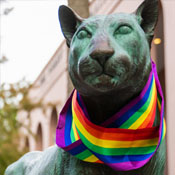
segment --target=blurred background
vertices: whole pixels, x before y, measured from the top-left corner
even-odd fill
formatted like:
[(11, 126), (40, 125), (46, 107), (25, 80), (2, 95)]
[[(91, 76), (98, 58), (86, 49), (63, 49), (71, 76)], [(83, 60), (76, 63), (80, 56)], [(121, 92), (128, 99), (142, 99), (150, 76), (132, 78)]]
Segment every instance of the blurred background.
[[(58, 15), (58, 9), (60, 5), (68, 5), (76, 11), (81, 16), (85, 18), (92, 15), (101, 14), (109, 14), (119, 12), (134, 12), (139, 5), (144, 0), (49, 0), (39, 0), (35, 1), (23, 0), (0, 0), (0, 174), (2, 174), (7, 166), (22, 156), (25, 152), (37, 150), (43, 150), (55, 143), (55, 132), (58, 119), (58, 115), (65, 102), (73, 88), (72, 84), (68, 76), (67, 67), (68, 50), (59, 26)], [(155, 36), (152, 45), (152, 59), (156, 62), (159, 76), (165, 96), (166, 104), (167, 138), (167, 158), (166, 175), (175, 175), (175, 137), (173, 128), (175, 121), (174, 115), (175, 101), (175, 60), (173, 52), (175, 48), (175, 0), (161, 0), (160, 7), (159, 21), (155, 32)]]

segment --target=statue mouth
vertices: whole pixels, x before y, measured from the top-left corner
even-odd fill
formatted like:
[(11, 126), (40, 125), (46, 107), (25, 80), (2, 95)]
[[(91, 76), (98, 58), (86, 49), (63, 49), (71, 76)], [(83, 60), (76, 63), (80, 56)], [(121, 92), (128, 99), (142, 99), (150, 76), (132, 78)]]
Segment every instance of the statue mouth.
[(112, 81), (113, 83), (113, 78), (115, 78), (111, 75), (107, 74), (103, 72), (104, 73), (102, 73), (96, 77), (97, 82), (97, 86), (100, 86), (102, 89), (103, 85), (105, 88), (107, 85), (108, 88), (114, 85), (113, 84)]
[(112, 78), (108, 75), (103, 73), (102, 74), (98, 76), (99, 81), (100, 80)]
[(109, 79), (113, 78), (113, 76), (107, 73), (103, 72), (101, 74), (97, 76), (99, 79), (104, 79), (109, 78), (107, 79), (111, 78)]

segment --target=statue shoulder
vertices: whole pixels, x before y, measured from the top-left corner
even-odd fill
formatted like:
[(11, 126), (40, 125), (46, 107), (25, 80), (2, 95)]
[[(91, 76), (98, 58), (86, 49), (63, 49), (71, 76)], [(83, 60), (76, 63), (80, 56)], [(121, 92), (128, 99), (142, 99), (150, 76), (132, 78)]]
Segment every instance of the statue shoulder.
[(42, 152), (40, 151), (35, 151), (27, 153), (23, 156), (17, 161), (12, 164), (6, 169), (5, 174), (6, 175), (38, 175), (42, 174), (43, 171), (45, 175), (54, 175), (57, 170), (59, 165), (62, 160), (61, 159), (62, 156), (61, 155), (62, 150), (55, 145), (48, 148)]
[(25, 173), (27, 169), (31, 167), (32, 169), (32, 165), (34, 165), (37, 160), (42, 156), (42, 152), (38, 151), (35, 151), (27, 153), (18, 160), (9, 166), (7, 168), (5, 172), (5, 175), (24, 175), (27, 173)]

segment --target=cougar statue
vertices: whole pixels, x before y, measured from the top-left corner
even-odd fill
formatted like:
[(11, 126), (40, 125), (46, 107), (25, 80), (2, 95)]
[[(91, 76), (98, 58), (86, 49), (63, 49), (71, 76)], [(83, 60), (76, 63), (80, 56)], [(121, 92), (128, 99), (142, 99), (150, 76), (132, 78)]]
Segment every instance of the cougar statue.
[(130, 14), (122, 13), (94, 16), (84, 19), (78, 16), (73, 10), (66, 6), (60, 6), (59, 11), (59, 19), (62, 31), (69, 48), (69, 61), (68, 68), (71, 79), (75, 88), (60, 113), (58, 124), (56, 131), (56, 144), (42, 152), (38, 151), (30, 152), (25, 155), (6, 169), (5, 175), (164, 175), (165, 155), (165, 140), (164, 101), (154, 62), (151, 59), (150, 50), (158, 15), (159, 4), (158, 0), (145, 0), (137, 9), (135, 12)]

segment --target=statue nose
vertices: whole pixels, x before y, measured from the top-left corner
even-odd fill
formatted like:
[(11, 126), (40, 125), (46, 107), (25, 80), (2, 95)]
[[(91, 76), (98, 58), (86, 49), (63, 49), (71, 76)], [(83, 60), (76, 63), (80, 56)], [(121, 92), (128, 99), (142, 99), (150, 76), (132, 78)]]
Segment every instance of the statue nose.
[(100, 48), (95, 50), (90, 54), (91, 58), (92, 58), (99, 62), (99, 64), (103, 66), (108, 59), (114, 54), (114, 50), (112, 48), (110, 49), (102, 49)]

